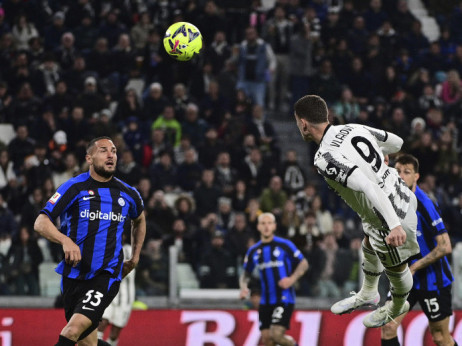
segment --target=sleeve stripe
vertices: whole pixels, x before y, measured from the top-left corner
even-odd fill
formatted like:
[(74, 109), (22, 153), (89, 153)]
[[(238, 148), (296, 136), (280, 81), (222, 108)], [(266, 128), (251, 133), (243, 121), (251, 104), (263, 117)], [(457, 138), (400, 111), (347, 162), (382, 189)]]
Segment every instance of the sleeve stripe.
[(350, 176), (355, 170), (356, 168), (357, 170), (358, 166), (353, 166), (355, 167), (351, 168), (347, 174), (346, 179), (345, 177), (344, 184), (342, 185), (347, 186), (348, 180), (348, 179)]

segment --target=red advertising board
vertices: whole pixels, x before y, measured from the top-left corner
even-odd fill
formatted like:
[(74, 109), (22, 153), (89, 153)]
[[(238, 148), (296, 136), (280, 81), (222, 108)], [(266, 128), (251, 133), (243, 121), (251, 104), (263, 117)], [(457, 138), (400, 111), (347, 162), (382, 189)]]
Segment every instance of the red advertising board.
[[(223, 310), (149, 310), (147, 311), (134, 311), (128, 325), (122, 332), (119, 345), (142, 346), (166, 345), (171, 346), (257, 346), (259, 341), (258, 316), (257, 311)], [(355, 312), (349, 315), (337, 316), (328, 311), (296, 311), (292, 317), (290, 334), (303, 346), (319, 345), (341, 345), (348, 346), (379, 345), (380, 333), (379, 329), (366, 329), (362, 324), (362, 317), (368, 312)], [(54, 345), (65, 322), (62, 310), (44, 309), (0, 309), (0, 346), (44, 345)], [(428, 322), (424, 314), (418, 311), (411, 311), (404, 320), (399, 335), (403, 346), (433, 345), (428, 329)], [(450, 328), (457, 342), (462, 345), (462, 311), (456, 311), (451, 319)]]

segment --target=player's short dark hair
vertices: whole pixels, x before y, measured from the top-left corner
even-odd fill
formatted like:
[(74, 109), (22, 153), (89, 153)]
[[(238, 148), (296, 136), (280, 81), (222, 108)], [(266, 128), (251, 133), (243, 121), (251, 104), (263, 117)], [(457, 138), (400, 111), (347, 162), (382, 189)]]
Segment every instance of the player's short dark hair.
[(295, 104), (295, 114), (299, 117), (304, 119), (313, 124), (317, 124), (324, 123), (328, 121), (328, 110), (326, 102), (320, 97), (316, 95), (306, 95), (299, 99)]
[(413, 166), (415, 173), (419, 173), (419, 162), (417, 158), (410, 154), (401, 154), (396, 158), (395, 163), (398, 163), (402, 165), (406, 165), (410, 164)]
[(86, 153), (89, 154), (89, 153), (93, 147), (94, 147), (96, 142), (100, 140), (105, 139), (112, 141), (112, 138), (111, 138), (107, 136), (101, 136), (96, 138), (95, 138), (91, 140), (88, 144), (86, 149)]

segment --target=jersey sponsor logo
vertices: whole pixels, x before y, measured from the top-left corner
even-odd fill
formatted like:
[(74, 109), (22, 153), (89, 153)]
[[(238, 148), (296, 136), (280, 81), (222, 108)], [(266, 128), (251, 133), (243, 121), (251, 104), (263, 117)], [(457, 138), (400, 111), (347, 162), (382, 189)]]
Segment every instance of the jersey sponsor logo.
[(57, 192), (49, 199), (49, 201), (51, 204), (55, 204), (61, 196), (61, 194)]
[(300, 251), (298, 250), (294, 253), (294, 257), (298, 257), (300, 255)]
[(440, 316), (442, 314), (441, 313), (434, 315), (430, 315), (430, 318), (434, 319)]
[(438, 225), (438, 224), (443, 222), (442, 218), (438, 218), (440, 219), (435, 220), (432, 222), (432, 226), (434, 226)]
[(82, 307), (83, 310), (89, 310), (94, 311), (94, 309), (86, 306), (84, 304)]
[(88, 190), (88, 194), (92, 196), (95, 194), (93, 190)]
[(89, 200), (93, 198), (95, 198), (95, 196), (84, 196), (83, 199), (84, 201)]
[(270, 261), (268, 262), (262, 263), (257, 266), (259, 270), (261, 270), (269, 268), (275, 268), (284, 266), (284, 262), (282, 261)]
[(108, 212), (110, 213), (104, 213), (100, 211), (94, 211), (91, 212), (87, 209), (80, 211), (80, 217), (83, 218), (88, 219), (91, 221), (98, 220), (96, 219), (103, 220), (108, 220), (112, 221), (123, 222), (126, 218), (126, 216), (124, 216), (120, 213)]
[(126, 203), (125, 201), (121, 196), (118, 200), (118, 204), (123, 207), (123, 205), (124, 207)]

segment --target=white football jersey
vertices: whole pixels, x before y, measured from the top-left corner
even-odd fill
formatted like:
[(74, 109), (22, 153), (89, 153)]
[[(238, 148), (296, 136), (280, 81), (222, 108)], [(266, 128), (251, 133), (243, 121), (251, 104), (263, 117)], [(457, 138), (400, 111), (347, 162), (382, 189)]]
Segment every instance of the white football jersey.
[[(329, 125), (325, 132), (315, 156), (314, 163), (320, 173), (328, 183), (362, 219), (366, 223), (377, 229), (390, 229), (399, 225), (405, 217), (410, 205), (410, 199), (416, 197), (401, 179), (395, 169), (387, 166), (384, 162), (384, 154), (390, 154), (399, 151), (403, 142), (401, 138), (385, 131), (357, 124), (336, 125)], [(364, 190), (366, 179), (380, 187), (384, 195), (378, 189), (377, 199), (367, 197)], [(359, 170), (362, 174), (357, 173), (352, 175), (355, 170)]]

